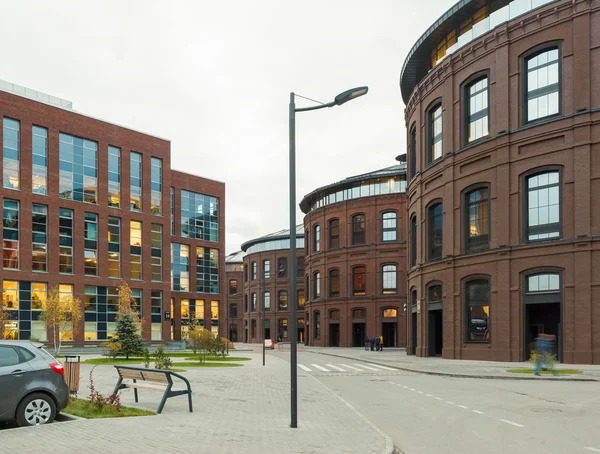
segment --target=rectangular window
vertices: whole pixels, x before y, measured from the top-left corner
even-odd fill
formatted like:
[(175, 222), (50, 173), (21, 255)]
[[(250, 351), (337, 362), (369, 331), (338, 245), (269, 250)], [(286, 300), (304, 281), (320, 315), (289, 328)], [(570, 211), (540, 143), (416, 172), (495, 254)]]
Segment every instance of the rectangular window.
[(489, 190), (486, 186), (472, 190), (465, 194), (466, 210), (466, 251), (475, 251), (484, 250), (489, 248)]
[(465, 294), (467, 325), (466, 342), (479, 342), (490, 343), (490, 296), (489, 281), (486, 279), (476, 279), (466, 283)]
[(353, 268), (353, 296), (362, 296), (366, 294), (366, 268), (363, 266), (358, 266)]
[(330, 280), (329, 284), (330, 288), (329, 295), (331, 297), (340, 297), (340, 274), (339, 269), (333, 269), (329, 271), (329, 280)]
[(120, 218), (109, 216), (108, 219), (108, 277), (113, 278), (120, 278), (120, 241), (121, 231)]
[(33, 125), (32, 128), (32, 192), (38, 194), (47, 195), (47, 153), (48, 149), (47, 138), (48, 134), (47, 129)]
[(333, 219), (329, 221), (329, 249), (335, 249), (340, 247), (340, 230), (339, 219)]
[(257, 278), (257, 264), (254, 260), (251, 264), (251, 280), (256, 280)]
[(442, 257), (443, 223), (442, 203), (436, 203), (428, 208), (428, 260), (440, 259)]
[(416, 174), (417, 147), (416, 140), (416, 126), (414, 123), (410, 131), (409, 159), (409, 174), (408, 181), (410, 181)]
[(279, 291), (278, 306), (279, 310), (287, 310), (288, 308), (288, 292), (286, 291)]
[(202, 293), (215, 294), (219, 294), (219, 253), (218, 249), (198, 247), (196, 249), (196, 263), (197, 285), (197, 292)]
[(175, 192), (173, 187), (171, 187), (170, 190), (170, 225), (171, 235), (174, 236), (175, 234)]
[(141, 212), (142, 210), (142, 183), (143, 179), (142, 158), (142, 154), (134, 152), (130, 152), (130, 211)]
[(231, 318), (237, 318), (238, 316), (238, 308), (237, 304), (231, 304), (230, 307), (230, 314)]
[(313, 323), (314, 327), (313, 331), (315, 340), (319, 340), (320, 338), (320, 312), (316, 311), (313, 314)]
[(397, 241), (397, 212), (393, 211), (383, 213), (382, 218), (382, 241), (386, 242), (389, 241)]
[(230, 295), (234, 295), (237, 294), (238, 290), (238, 281), (234, 279), (233, 279), (229, 281), (229, 293)]
[(320, 250), (320, 226), (316, 224), (313, 228), (313, 252), (319, 252)]
[(256, 312), (257, 310), (257, 297), (256, 293), (252, 293), (251, 296), (251, 312)]
[(98, 336), (98, 328), (97, 324), (98, 314), (98, 288), (95, 286), (85, 286), (84, 295), (84, 307), (85, 313), (84, 334), (84, 338), (86, 341), (97, 340)]
[(355, 245), (365, 244), (366, 240), (366, 216), (362, 214), (358, 215), (352, 216), (352, 244)]
[(561, 213), (560, 174), (558, 170), (539, 173), (526, 178), (526, 189), (527, 197), (525, 201), (527, 217), (527, 241), (534, 241), (561, 238), (561, 230)]
[(297, 308), (303, 310), (305, 305), (305, 295), (304, 290), (297, 290)]
[(211, 331), (213, 335), (218, 335), (219, 333), (219, 302), (217, 301), (211, 301)]
[(474, 81), (466, 86), (466, 113), (467, 119), (466, 131), (467, 143), (476, 140), (488, 135), (489, 131), (489, 101), (488, 78), (485, 76)]
[(48, 224), (47, 213), (48, 209), (46, 205), (42, 205), (32, 204), (32, 271), (47, 272), (47, 228)]
[(97, 236), (98, 218), (97, 214), (91, 213), (85, 213), (84, 218), (84, 264), (85, 275), (94, 276), (98, 276), (97, 259)]
[(151, 160), (151, 213), (154, 215), (162, 215), (162, 159), (152, 157)]
[(120, 208), (120, 177), (121, 151), (119, 148), (112, 146), (108, 146), (108, 203), (109, 207)]
[(139, 221), (130, 220), (130, 278), (133, 280), (142, 280), (142, 249), (141, 245), (142, 241), (142, 223)]
[(285, 278), (288, 276), (287, 273), (287, 259), (282, 257), (278, 259), (278, 278)]
[(97, 202), (97, 188), (98, 184), (97, 167), (97, 144), (96, 142), (62, 133), (60, 133), (59, 138), (60, 177), (59, 186), (59, 196), (66, 199), (96, 204)]
[(217, 242), (219, 241), (219, 199), (211, 196), (183, 190), (181, 192), (181, 237)]
[(266, 260), (264, 261), (263, 262), (263, 279), (270, 279), (270, 260)]
[[(73, 285), (67, 284), (59, 284), (59, 294), (61, 299), (64, 297), (73, 297)], [(64, 341), (73, 341), (73, 329), (71, 323), (70, 329), (65, 331), (61, 331), (61, 339)]]
[(320, 281), (320, 272), (315, 272), (313, 276), (313, 299), (319, 299), (320, 297), (321, 282)]
[(412, 216), (410, 222), (410, 267), (416, 266), (417, 258), (417, 223), (416, 216)]
[(3, 334), (3, 338), (9, 340), (19, 340), (19, 283), (16, 281), (12, 281), (4, 280), (2, 284), (3, 288), (2, 295), (2, 303), (5, 313), (4, 319), (1, 323), (3, 323)]
[(251, 323), (251, 339), (255, 339), (256, 337), (257, 325), (256, 320), (252, 320)]
[(397, 293), (397, 265), (384, 265), (382, 268), (382, 294), (387, 295), (392, 295)]
[(107, 312), (112, 313), (116, 313), (119, 309), (119, 295), (118, 288), (114, 287), (107, 287)]
[(184, 244), (172, 243), (171, 246), (171, 276), (172, 290), (174, 291), (189, 292), (189, 246)]
[(151, 224), (151, 254), (152, 278), (151, 278), (153, 282), (162, 282), (162, 224)]
[(551, 49), (546, 49), (533, 55), (528, 57), (525, 61), (526, 69), (526, 78), (524, 82), (526, 95), (525, 105), (526, 117), (527, 121), (532, 121), (560, 113), (560, 91), (561, 85), (560, 64), (560, 56), (559, 49), (556, 47)]
[(69, 209), (61, 208), (59, 210), (59, 241), (60, 245), (59, 250), (59, 272), (65, 274), (73, 274), (73, 211)]
[(5, 117), (3, 120), (3, 187), (7, 189), (12, 189), (16, 190), (20, 189), (20, 122)]
[(270, 292), (265, 292), (264, 295), (264, 310), (266, 311), (270, 311), (271, 309)]
[(304, 257), (297, 257), (297, 277), (302, 277), (304, 274)]
[(286, 319), (279, 319), (278, 322), (278, 335), (285, 339), (288, 338), (288, 320)]
[(443, 152), (442, 149), (442, 105), (440, 104), (432, 108), (429, 112), (429, 144), (430, 142), (428, 157), (428, 164), (442, 157)]
[(152, 290), (151, 293), (151, 340), (162, 340), (162, 325), (161, 321), (162, 311), (162, 291)]
[(3, 268), (19, 270), (19, 240), (20, 236), (19, 221), (19, 201), (4, 199), (3, 204)]

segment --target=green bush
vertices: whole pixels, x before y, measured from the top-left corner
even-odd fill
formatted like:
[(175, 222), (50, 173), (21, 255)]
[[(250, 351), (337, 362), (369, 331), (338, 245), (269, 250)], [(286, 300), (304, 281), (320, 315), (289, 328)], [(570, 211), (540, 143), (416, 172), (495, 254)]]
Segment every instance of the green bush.
[(165, 352), (164, 345), (160, 344), (157, 350), (154, 354), (155, 362), (155, 368), (163, 370), (171, 370), (172, 366), (172, 361), (169, 357)]

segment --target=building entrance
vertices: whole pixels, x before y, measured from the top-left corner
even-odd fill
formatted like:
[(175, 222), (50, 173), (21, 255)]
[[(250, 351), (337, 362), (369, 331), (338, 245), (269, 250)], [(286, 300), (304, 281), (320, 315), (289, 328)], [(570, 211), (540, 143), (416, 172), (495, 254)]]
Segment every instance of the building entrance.
[(298, 343), (303, 343), (304, 341), (304, 328), (302, 327), (298, 327), (297, 330), (297, 339), (296, 339)]
[(339, 323), (333, 323), (329, 325), (329, 346), (334, 347), (339, 347), (340, 337), (340, 327)]
[(366, 323), (353, 323), (352, 340), (352, 347), (364, 347), (365, 340), (366, 334)]
[(428, 326), (429, 330), (428, 335), (428, 350), (429, 356), (442, 356), (443, 340), (443, 310), (430, 310), (428, 314), (429, 318), (429, 322)]
[(538, 334), (548, 334), (556, 336), (556, 352), (559, 362), (561, 359), (562, 346), (561, 325), (561, 304), (558, 302), (554, 303), (528, 304), (525, 307), (525, 356), (524, 360), (529, 360), (533, 343)]
[(382, 326), (383, 346), (386, 347), (397, 347), (397, 322), (382, 322)]
[(417, 313), (413, 311), (411, 318), (411, 340), (412, 338), (411, 347), (411, 353), (412, 355), (416, 355), (417, 338)]

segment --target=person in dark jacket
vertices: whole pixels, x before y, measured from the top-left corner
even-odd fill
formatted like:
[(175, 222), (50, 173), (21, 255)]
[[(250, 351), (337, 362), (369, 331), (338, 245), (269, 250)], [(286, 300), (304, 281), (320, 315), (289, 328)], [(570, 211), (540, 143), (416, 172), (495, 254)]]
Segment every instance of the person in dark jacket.
[[(535, 364), (534, 375), (540, 375), (540, 372), (544, 366), (551, 365), (549, 358), (555, 354), (555, 336), (553, 335), (540, 334), (539, 336), (535, 338), (533, 348), (537, 355)], [(552, 370), (552, 372), (555, 376), (556, 371)]]
[(373, 351), (374, 351), (375, 339), (373, 336), (371, 339), (370, 337), (370, 350)]
[(369, 349), (370, 344), (370, 340), (368, 336), (366, 336), (365, 341), (365, 342), (364, 346), (366, 351), (370, 350)]

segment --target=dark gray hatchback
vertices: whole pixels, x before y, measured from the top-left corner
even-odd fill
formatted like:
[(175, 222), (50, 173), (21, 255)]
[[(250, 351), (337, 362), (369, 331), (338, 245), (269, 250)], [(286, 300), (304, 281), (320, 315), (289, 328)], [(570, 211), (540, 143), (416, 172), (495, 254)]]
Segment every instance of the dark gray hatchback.
[(42, 348), (43, 344), (26, 341), (0, 341), (0, 421), (8, 421), (15, 420), (19, 426), (29, 426), (48, 423), (53, 421), (57, 413), (64, 409), (68, 403), (69, 391), (64, 379), (64, 370), (62, 364), (49, 353)]

